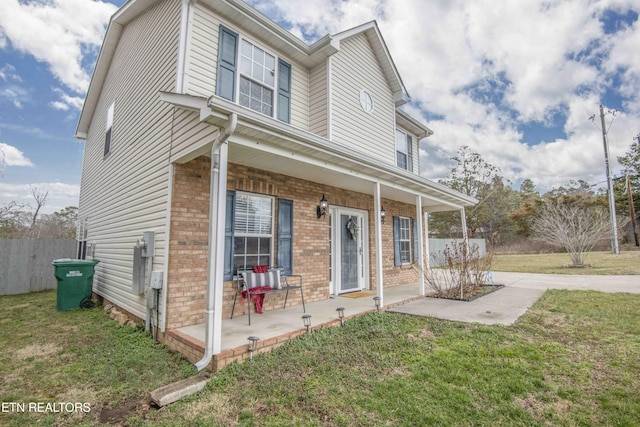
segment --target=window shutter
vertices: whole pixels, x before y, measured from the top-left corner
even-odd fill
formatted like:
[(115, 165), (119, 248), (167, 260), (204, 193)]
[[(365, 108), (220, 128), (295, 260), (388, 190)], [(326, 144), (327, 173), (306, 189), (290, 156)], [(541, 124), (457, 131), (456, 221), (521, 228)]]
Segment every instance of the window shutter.
[(401, 266), (402, 264), (401, 258), (400, 241), (400, 218), (394, 215), (393, 220), (393, 226), (394, 236), (393, 235), (394, 242), (394, 266)]
[(221, 25), (219, 31), (218, 63), (217, 70), (216, 95), (234, 102), (235, 92), (236, 75), (237, 63), (237, 56), (238, 34)]
[(286, 123), (290, 123), (291, 83), (291, 65), (280, 59), (278, 61), (278, 119)]
[(278, 202), (278, 227), (277, 240), (278, 244), (277, 261), (278, 266), (283, 267), (286, 274), (292, 274), (292, 263), (293, 223), (293, 200), (279, 199)]
[(408, 156), (407, 163), (407, 170), (411, 172), (413, 172), (413, 153), (412, 136), (408, 134), (407, 135), (407, 152)]
[(224, 281), (233, 280), (234, 255), (233, 250), (234, 229), (235, 199), (235, 191), (228, 190), (226, 197), (225, 231), (224, 269)]
[(411, 223), (412, 221), (413, 235), (413, 263), (418, 263), (418, 252), (419, 238), (419, 231), (417, 225), (417, 220), (412, 218)]

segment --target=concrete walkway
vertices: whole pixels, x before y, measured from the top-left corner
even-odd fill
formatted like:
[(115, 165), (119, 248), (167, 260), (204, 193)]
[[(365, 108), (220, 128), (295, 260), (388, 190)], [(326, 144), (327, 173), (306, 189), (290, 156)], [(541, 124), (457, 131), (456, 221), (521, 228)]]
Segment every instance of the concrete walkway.
[(434, 317), (440, 319), (467, 322), (474, 322), (491, 325), (496, 324), (511, 325), (549, 289), (592, 290), (611, 293), (618, 292), (640, 294), (640, 276), (609, 276), (561, 275), (493, 272), (494, 283), (507, 285), (503, 288), (490, 294), (469, 302), (430, 298), (426, 298), (390, 309), (389, 311), (408, 314)]

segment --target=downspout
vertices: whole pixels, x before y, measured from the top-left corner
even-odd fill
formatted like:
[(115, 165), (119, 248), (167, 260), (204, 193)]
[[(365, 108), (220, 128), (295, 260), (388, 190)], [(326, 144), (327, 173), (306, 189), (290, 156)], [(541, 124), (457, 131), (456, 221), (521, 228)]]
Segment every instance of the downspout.
[(237, 124), (237, 113), (231, 113), (228, 125), (223, 129), (221, 134), (213, 143), (211, 150), (211, 163), (209, 239), (208, 238), (209, 250), (207, 285), (207, 300), (205, 310), (205, 351), (202, 359), (194, 365), (200, 371), (208, 366), (213, 356), (221, 351), (222, 294), (224, 263), (224, 223), (226, 208), (227, 156), (227, 147), (226, 143), (229, 137), (235, 132)]

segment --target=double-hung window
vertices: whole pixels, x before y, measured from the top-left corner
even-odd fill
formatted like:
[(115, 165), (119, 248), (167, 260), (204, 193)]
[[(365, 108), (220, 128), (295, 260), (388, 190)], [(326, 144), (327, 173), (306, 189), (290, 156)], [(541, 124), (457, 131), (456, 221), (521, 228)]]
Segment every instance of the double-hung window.
[(419, 231), (417, 225), (417, 220), (407, 217), (393, 216), (394, 248), (394, 266), (400, 266), (417, 262), (418, 262), (417, 258), (419, 246)]
[(273, 198), (266, 196), (237, 192), (235, 196), (234, 219), (234, 247), (233, 254), (234, 270), (248, 268), (258, 265), (272, 266), (273, 230)]
[(411, 135), (408, 134), (396, 128), (396, 148), (397, 166), (401, 168), (413, 172), (413, 144)]
[(258, 112), (290, 124), (291, 96), (291, 65), (224, 26), (220, 26), (216, 95)]
[(273, 116), (273, 99), (276, 65), (275, 57), (262, 49), (245, 40), (242, 40), (240, 54), (240, 77), (239, 104), (266, 115)]
[(400, 251), (400, 260), (402, 264), (407, 264), (411, 263), (411, 243), (410, 222), (410, 218), (400, 217), (399, 220), (399, 236), (398, 236)]

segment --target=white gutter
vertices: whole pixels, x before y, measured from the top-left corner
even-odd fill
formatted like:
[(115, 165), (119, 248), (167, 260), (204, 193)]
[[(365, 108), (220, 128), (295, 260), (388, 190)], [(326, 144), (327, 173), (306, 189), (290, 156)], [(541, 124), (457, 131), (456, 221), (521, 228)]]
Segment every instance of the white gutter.
[(202, 359), (194, 365), (200, 371), (208, 366), (214, 354), (220, 353), (221, 349), (222, 315), (223, 278), (224, 264), (224, 243), (226, 202), (227, 160), (228, 147), (226, 143), (228, 139), (235, 131), (237, 124), (237, 113), (230, 113), (229, 122), (220, 135), (213, 143), (211, 150), (211, 167), (209, 237), (208, 241), (209, 249), (207, 288), (207, 301), (205, 311), (205, 351)]

